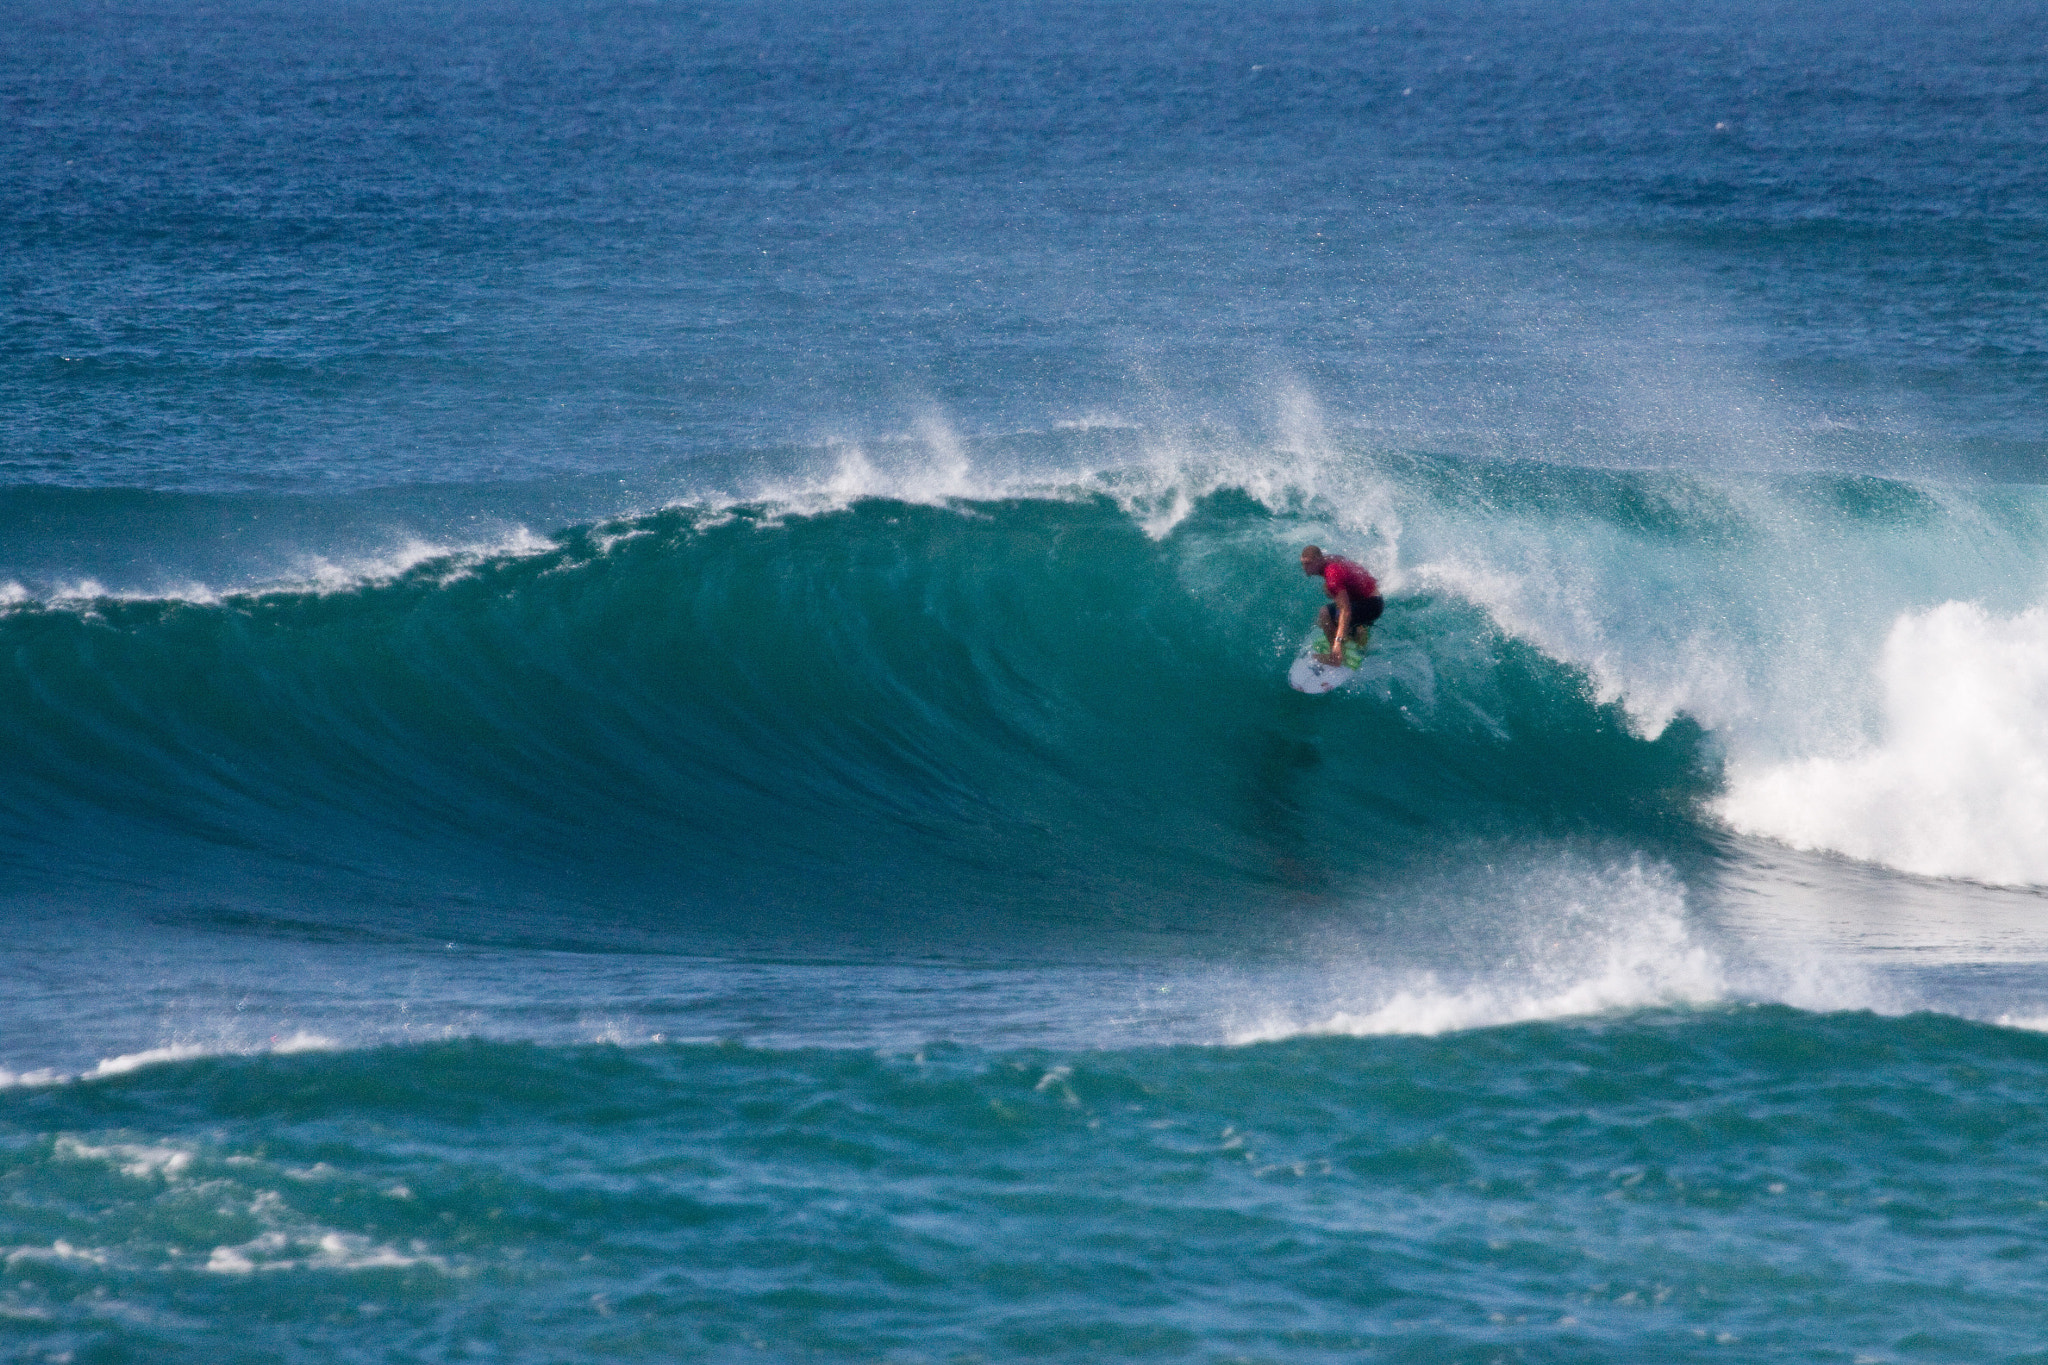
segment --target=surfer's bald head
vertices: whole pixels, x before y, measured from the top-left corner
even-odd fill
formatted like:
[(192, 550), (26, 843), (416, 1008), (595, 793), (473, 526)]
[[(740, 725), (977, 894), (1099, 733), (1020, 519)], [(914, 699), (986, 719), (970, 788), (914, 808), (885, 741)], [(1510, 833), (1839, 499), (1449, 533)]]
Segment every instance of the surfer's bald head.
[(1319, 546), (1309, 545), (1302, 550), (1301, 557), (1304, 572), (1309, 575), (1318, 575), (1322, 572), (1325, 562), (1325, 557)]

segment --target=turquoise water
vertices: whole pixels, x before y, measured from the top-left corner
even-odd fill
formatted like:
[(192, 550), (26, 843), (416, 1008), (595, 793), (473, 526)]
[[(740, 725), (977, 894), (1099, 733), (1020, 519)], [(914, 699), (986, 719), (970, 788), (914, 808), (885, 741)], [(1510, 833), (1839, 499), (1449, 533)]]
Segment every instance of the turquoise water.
[(35, 1092), (14, 1100), (4, 1165), (20, 1250), (8, 1265), (10, 1345), (87, 1349), (100, 1358), (823, 1358), (1677, 1359), (2032, 1358), (2040, 1336), (2043, 1039), (1936, 1017), (1817, 1016), (1773, 1007), (1648, 1014), (1610, 1023), (1536, 1024), (1428, 1039), (1314, 1039), (1236, 1048), (989, 1052), (946, 1044), (909, 1053), (675, 1045), (634, 1048), (459, 1042), (328, 1055), (214, 1058)]
[[(2027, 7), (1316, 5), (316, 4), (58, 4), (0, 30), (0, 1356), (21, 1362), (799, 1360), (2040, 1361), (2048, 999), (2048, 493), (2048, 333), (2048, 26)], [(1321, 598), (1296, 565), (1308, 541), (1363, 560), (1390, 602), (1357, 682), (1315, 699), (1284, 685)]]

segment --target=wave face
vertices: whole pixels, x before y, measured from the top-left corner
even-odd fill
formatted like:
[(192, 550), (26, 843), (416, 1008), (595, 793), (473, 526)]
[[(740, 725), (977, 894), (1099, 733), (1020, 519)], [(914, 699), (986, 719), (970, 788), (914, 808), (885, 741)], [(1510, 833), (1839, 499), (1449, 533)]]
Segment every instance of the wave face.
[(1107, 498), (1019, 499), (938, 507), (874, 498), (822, 516), (680, 509), (576, 530), (512, 553), (427, 560), (378, 583), (188, 600), (92, 598), (63, 607), (22, 604), (0, 621), (10, 656), (5, 811), (9, 840), (117, 875), (138, 845), (173, 843), (250, 861), (285, 860), (387, 879), (448, 867), (594, 888), (703, 910), (792, 899), (899, 906), (968, 898), (979, 904), (1172, 906), (1225, 893), (1311, 891), (1429, 855), (1437, 839), (1583, 830), (1669, 834), (1713, 788), (1696, 735), (1643, 740), (1568, 667), (1502, 635), (1466, 600), (1422, 591), (1397, 598), (1368, 680), (1327, 702), (1296, 696), (1281, 681), (1317, 599), (1291, 562), (1299, 527), (1238, 494), (1223, 493), (1157, 539)]
[[(875, 934), (948, 922), (1202, 928), (1338, 898), (1353, 906), (1438, 873), (1448, 847), (1477, 859), (1560, 840), (1678, 862), (1717, 857), (1731, 829), (1938, 875), (2027, 883), (2048, 877), (2029, 852), (2044, 648), (2022, 568), (2042, 548), (2044, 503), (2030, 491), (1957, 491), (1848, 477), (1706, 478), (1413, 459), (1333, 458), (1257, 487), (1216, 469), (1008, 491), (963, 474), (913, 497), (900, 480), (828, 481), (796, 501), (688, 505), (455, 551), (441, 546), (291, 584), (162, 592), (16, 586), (5, 616), (0, 820), (17, 862), (117, 882), (315, 886), (410, 905), (568, 900), (662, 932), (717, 923)], [(1294, 695), (1281, 680), (1321, 596), (1292, 562), (1310, 538), (1362, 557), (1386, 578), (1391, 604), (1360, 680), (1326, 700)], [(1892, 793), (1934, 785), (1958, 812), (1918, 840), (1891, 838)], [(466, 932), (523, 934), (517, 915)]]

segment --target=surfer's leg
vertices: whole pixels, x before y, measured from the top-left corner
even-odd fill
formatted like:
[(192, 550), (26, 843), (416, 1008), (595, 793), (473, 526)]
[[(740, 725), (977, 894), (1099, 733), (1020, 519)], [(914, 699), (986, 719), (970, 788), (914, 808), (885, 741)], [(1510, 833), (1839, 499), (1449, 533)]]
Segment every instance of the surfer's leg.
[(1321, 610), (1317, 618), (1317, 626), (1323, 632), (1326, 642), (1326, 650), (1333, 651), (1336, 647), (1335, 635), (1337, 623), (1337, 615), (1333, 606), (1326, 605)]
[(1354, 599), (1354, 626), (1351, 638), (1356, 641), (1362, 651), (1368, 647), (1371, 626), (1384, 612), (1384, 598), (1378, 594), (1358, 602)]

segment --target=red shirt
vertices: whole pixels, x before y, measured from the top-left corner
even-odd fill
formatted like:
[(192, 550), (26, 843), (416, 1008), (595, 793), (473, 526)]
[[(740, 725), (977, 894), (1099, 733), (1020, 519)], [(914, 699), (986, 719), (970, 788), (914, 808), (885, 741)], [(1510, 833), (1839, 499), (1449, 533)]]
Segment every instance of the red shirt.
[(1380, 593), (1373, 575), (1354, 562), (1339, 557), (1327, 557), (1323, 574), (1327, 595), (1336, 600), (1347, 590), (1358, 603)]

